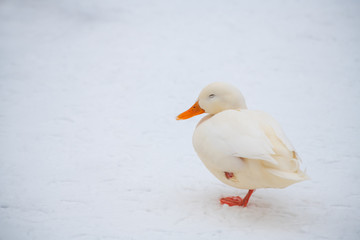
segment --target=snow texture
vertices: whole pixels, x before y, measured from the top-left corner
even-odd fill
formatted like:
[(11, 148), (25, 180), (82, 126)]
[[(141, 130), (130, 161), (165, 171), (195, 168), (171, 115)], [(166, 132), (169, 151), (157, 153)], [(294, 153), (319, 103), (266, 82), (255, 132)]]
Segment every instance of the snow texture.
[[(311, 1), (280, 0), (260, 1), (217, 0), (204, 1), (61, 0), (2, 0), (0, 7), (0, 240), (65, 240), (171, 239), (360, 239), (360, 46), (360, 5), (358, 1), (325, 0)], [(278, 120), (304, 161), (311, 180), (293, 185), (285, 189), (260, 189), (255, 192), (247, 208), (220, 206), (219, 197), (235, 195), (245, 196), (246, 192), (224, 185), (209, 173), (195, 154), (191, 141), (193, 130), (200, 117), (176, 122), (175, 116), (190, 107), (203, 87), (212, 81), (225, 81), (237, 86), (245, 96), (249, 108), (266, 111)]]

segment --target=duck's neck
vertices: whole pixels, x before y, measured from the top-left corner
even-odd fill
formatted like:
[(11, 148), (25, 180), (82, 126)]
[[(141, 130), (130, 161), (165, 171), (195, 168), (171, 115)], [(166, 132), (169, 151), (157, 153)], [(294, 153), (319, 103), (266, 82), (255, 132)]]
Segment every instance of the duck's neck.
[(214, 114), (209, 114), (205, 116), (204, 116), (199, 122), (196, 127), (197, 127), (204, 122), (214, 116)]

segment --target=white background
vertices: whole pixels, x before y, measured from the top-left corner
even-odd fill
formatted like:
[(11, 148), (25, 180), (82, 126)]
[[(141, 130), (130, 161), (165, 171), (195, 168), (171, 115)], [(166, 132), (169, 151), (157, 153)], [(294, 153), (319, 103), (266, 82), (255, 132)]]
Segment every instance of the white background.
[[(360, 89), (360, 4), (356, 1), (292, 1), (282, 0), (260, 1), (181, 1), (61, 0), (36, 1), (4, 0), (0, 2), (0, 240), (68, 240), (178, 239), (360, 239), (360, 115), (359, 111)], [(249, 108), (268, 112), (278, 120), (302, 157), (311, 180), (282, 189), (260, 189), (255, 192), (247, 208), (221, 206), (217, 200), (221, 197), (235, 195), (245, 196), (246, 192), (222, 184), (207, 171), (195, 154), (191, 141), (193, 130), (200, 117), (178, 122), (174, 117), (192, 105), (203, 87), (212, 81), (225, 81), (237, 86), (244, 94)]]

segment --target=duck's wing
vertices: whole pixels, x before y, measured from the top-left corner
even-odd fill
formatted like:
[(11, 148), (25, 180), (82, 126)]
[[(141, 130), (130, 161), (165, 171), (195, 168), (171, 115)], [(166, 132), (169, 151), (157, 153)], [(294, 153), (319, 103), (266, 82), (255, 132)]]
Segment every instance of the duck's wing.
[(309, 178), (308, 176), (300, 170), (300, 164), (301, 160), (291, 143), (283, 131), (279, 123), (269, 115), (263, 112), (246, 110), (248, 111), (238, 112), (241, 114), (233, 113), (226, 113), (234, 119), (230, 124), (234, 130), (231, 134), (229, 130), (222, 129), (227, 132), (226, 134), (230, 142), (235, 143), (231, 147), (236, 152), (234, 156), (250, 159), (260, 159), (272, 164), (274, 164), (265, 168), (268, 172), (281, 178), (296, 181), (301, 181)]
[(227, 110), (215, 115), (209, 122), (214, 126), (209, 128), (212, 136), (211, 141), (215, 141), (211, 146), (220, 146), (227, 149), (227, 152), (231, 153), (231, 155), (242, 158), (263, 160), (276, 165), (279, 163), (271, 156), (274, 154), (273, 146), (270, 140), (267, 136), (256, 115), (252, 114), (250, 110), (239, 111), (233, 110)]
[(260, 124), (262, 128), (266, 131), (266, 129), (272, 129), (272, 130), (276, 136), (286, 147), (289, 151), (295, 151), (295, 149), (288, 138), (286, 136), (279, 123), (270, 115), (260, 111), (253, 111), (253, 113), (256, 117), (256, 118), (260, 120)]

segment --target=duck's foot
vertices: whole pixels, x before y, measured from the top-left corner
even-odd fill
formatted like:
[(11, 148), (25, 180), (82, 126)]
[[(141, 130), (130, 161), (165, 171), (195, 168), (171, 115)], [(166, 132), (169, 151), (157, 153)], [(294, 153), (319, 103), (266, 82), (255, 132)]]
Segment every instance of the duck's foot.
[(243, 199), (241, 197), (237, 196), (231, 196), (233, 197), (229, 197), (221, 198), (220, 201), (221, 204), (226, 204), (230, 206), (242, 206), (243, 204)]
[(230, 178), (234, 177), (234, 173), (230, 172), (224, 172), (225, 175), (227, 179), (232, 179)]
[(230, 206), (241, 206), (246, 207), (248, 203), (251, 196), (255, 190), (254, 189), (250, 189), (244, 199), (238, 196), (227, 197), (219, 199), (221, 204), (226, 204)]

